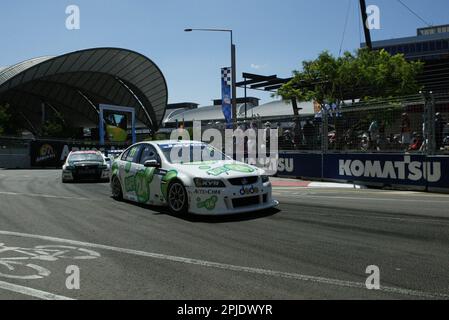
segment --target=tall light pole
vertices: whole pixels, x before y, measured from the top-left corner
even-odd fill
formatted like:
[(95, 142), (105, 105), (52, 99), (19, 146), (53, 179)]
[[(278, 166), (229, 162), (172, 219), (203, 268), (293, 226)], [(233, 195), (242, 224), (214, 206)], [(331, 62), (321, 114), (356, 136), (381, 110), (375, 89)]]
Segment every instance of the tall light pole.
[(215, 32), (226, 32), (230, 33), (231, 47), (231, 60), (232, 82), (232, 118), (235, 126), (237, 119), (237, 101), (236, 78), (236, 49), (235, 45), (233, 41), (233, 31), (229, 29), (186, 29), (183, 31), (188, 32), (196, 31)]
[(370, 31), (367, 24), (368, 19), (366, 3), (365, 0), (360, 0), (360, 6), (362, 18), (362, 22), (364, 30), (365, 38), (366, 45), (369, 50), (372, 51), (372, 43)]

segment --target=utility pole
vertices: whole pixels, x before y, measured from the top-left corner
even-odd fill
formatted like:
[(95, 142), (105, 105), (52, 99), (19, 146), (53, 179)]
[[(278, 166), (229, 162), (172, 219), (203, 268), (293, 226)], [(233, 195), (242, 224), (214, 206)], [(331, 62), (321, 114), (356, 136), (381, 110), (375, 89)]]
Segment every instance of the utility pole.
[(237, 97), (236, 76), (236, 47), (233, 41), (232, 34), (232, 30), (231, 33), (231, 57), (232, 79), (232, 116), (234, 127), (235, 130), (237, 127)]
[(370, 51), (373, 49), (372, 46), (372, 42), (370, 32), (370, 30), (367, 23), (368, 19), (366, 4), (365, 0), (360, 0), (360, 6), (362, 19), (363, 29), (364, 27), (365, 41), (367, 46)]

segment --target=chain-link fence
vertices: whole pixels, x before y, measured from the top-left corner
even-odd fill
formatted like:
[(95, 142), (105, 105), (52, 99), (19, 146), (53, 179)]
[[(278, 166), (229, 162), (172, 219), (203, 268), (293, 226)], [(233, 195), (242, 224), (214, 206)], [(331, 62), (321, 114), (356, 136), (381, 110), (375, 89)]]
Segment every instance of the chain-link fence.
[[(429, 93), (413, 96), (347, 104), (338, 107), (330, 105), (323, 106), (320, 112), (314, 115), (305, 115), (285, 117), (257, 118), (248, 120), (239, 124), (244, 130), (250, 128), (263, 129), (269, 126), (273, 129), (277, 129), (279, 138), (279, 151), (291, 151), (337, 153), (349, 152), (372, 153), (402, 153), (449, 154), (449, 94), (433, 94)], [(224, 129), (222, 124), (216, 124), (203, 127), (203, 131), (209, 128)]]
[(448, 123), (449, 119), (449, 96), (442, 95), (427, 94), (366, 103), (359, 103), (330, 112), (323, 112), (323, 122), (328, 124), (323, 128), (322, 133), (327, 133), (327, 141), (323, 140), (326, 145), (323, 151), (332, 152), (417, 152), (429, 154), (449, 153)]
[[(278, 130), (279, 144), (279, 151), (323, 152), (328, 153), (400, 153), (449, 154), (449, 94), (422, 94), (397, 98), (374, 100), (363, 102), (347, 103), (338, 107), (330, 105), (323, 106), (319, 112), (313, 115), (304, 115), (284, 117), (256, 118), (239, 121), (238, 125), (243, 131), (250, 129), (264, 129), (268, 127)], [(202, 132), (212, 128), (224, 132), (225, 124), (218, 122), (202, 122)], [(257, 144), (265, 143), (258, 140)]]

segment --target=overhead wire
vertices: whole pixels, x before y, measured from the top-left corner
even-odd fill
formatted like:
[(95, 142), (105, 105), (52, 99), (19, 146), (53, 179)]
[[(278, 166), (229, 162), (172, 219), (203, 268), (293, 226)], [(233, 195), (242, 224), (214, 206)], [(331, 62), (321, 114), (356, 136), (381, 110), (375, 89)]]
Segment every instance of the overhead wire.
[(397, 2), (398, 2), (404, 7), (411, 13), (415, 16), (425, 24), (429, 27), (432, 27), (432, 24), (429, 23), (425, 20), (417, 13), (407, 5), (401, 0), (397, 0)]
[(345, 38), (346, 34), (349, 17), (351, 6), (352, 0), (348, 0), (348, 4), (347, 9), (344, 26), (343, 33), (340, 45), (339, 52), (339, 56), (341, 56), (341, 54)]

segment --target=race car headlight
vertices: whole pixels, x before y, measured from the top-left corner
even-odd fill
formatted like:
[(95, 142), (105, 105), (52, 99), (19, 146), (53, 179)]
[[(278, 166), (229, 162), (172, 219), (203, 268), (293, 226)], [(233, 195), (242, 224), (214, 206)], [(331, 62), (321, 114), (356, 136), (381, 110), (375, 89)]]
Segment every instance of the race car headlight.
[(100, 169), (104, 170), (108, 169), (108, 166), (106, 165), (102, 165), (101, 164)]
[(225, 186), (225, 184), (220, 180), (215, 180), (207, 179), (195, 178), (194, 181), (196, 187), (203, 188), (224, 188)]
[(262, 176), (261, 177), (262, 183), (266, 183), (270, 181), (269, 176), (265, 175), (264, 175)]
[(74, 171), (75, 169), (75, 167), (70, 165), (69, 165), (65, 167), (64, 166), (64, 170), (69, 171)]

